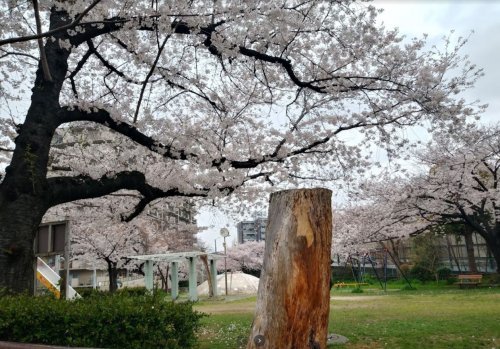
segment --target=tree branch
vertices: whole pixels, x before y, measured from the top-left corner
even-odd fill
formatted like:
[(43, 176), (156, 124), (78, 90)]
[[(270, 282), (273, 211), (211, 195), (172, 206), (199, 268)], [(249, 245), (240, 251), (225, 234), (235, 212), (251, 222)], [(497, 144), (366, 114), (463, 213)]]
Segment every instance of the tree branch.
[(60, 124), (78, 121), (91, 121), (105, 126), (129, 138), (133, 141), (153, 151), (173, 160), (186, 160), (190, 157), (197, 157), (197, 155), (192, 153), (187, 153), (183, 150), (178, 150), (173, 147), (158, 142), (152, 138), (142, 133), (132, 126), (124, 122), (119, 122), (113, 119), (107, 111), (101, 109), (95, 112), (87, 112), (77, 109), (70, 110), (67, 106), (66, 108), (61, 108), (58, 114)]
[(144, 198), (152, 198), (150, 201), (157, 198), (176, 196), (206, 196), (207, 190), (197, 190), (195, 189), (191, 192), (183, 192), (176, 188), (163, 191), (148, 184), (144, 174), (138, 171), (124, 171), (118, 173), (111, 177), (106, 176), (96, 179), (83, 175), (72, 177), (51, 177), (46, 180), (49, 187), (49, 201), (51, 206), (73, 201), (84, 199), (91, 199), (107, 195), (120, 190), (135, 190), (141, 193)]
[[(44, 33), (38, 32), (38, 30), (36, 35), (32, 35), (28, 36), (0, 40), (0, 46), (7, 44), (20, 42), (24, 42), (34, 40), (39, 40), (65, 30), (74, 28), (78, 25), (85, 15), (95, 7), (101, 0), (94, 0), (92, 4), (84, 10), (81, 14), (76, 17), (74, 21), (68, 24), (54, 29)], [(37, 0), (33, 0), (35, 6), (36, 1)], [(36, 28), (38, 29), (38, 23)], [(39, 22), (39, 16), (38, 19)]]
[(155, 59), (144, 81), (143, 82), (139, 98), (134, 116), (133, 121), (134, 125), (137, 121), (143, 97), (147, 84), (153, 73), (156, 68), (158, 62), (165, 46), (171, 35), (167, 35), (163, 41), (159, 49)]
[(38, 40), (37, 38), (39, 48), (40, 56), (40, 63), (43, 71), (44, 79), (49, 82), (53, 81), (48, 64), (46, 55), (44, 47), (43, 38), (40, 36), (42, 32), (41, 22), (40, 17), (38, 4), (38, 0), (32, 0), (35, 16), (37, 35), (39, 35)]

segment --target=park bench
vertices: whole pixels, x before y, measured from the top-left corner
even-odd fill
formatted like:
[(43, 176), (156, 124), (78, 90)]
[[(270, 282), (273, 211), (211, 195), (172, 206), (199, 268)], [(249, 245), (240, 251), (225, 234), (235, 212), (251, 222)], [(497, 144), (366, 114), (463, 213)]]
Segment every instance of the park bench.
[(455, 284), (458, 284), (460, 288), (474, 288), (478, 286), (481, 282), (482, 278), (482, 275), (478, 274), (472, 274), (468, 275), (466, 274), (462, 274), (464, 275), (459, 275), (457, 276), (458, 282)]

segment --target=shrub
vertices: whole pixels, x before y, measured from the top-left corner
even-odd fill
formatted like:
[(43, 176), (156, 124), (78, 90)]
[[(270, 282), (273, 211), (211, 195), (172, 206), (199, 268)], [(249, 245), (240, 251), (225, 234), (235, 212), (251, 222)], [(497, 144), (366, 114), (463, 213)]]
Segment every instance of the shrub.
[[(117, 290), (116, 293), (120, 295), (135, 297), (144, 296), (149, 292), (145, 287), (125, 287)], [(159, 293), (163, 292), (160, 290), (155, 290), (155, 292)]]
[(497, 273), (495, 274), (484, 275), (483, 278), (483, 283), (486, 284), (493, 285), (495, 286), (500, 285), (500, 274)]
[(363, 289), (359, 288), (361, 287), (357, 287), (355, 288), (350, 292), (353, 293), (362, 293), (364, 292)]
[(157, 297), (146, 295), (139, 297), (119, 295), (92, 295), (87, 298), (71, 301), (58, 300), (47, 297), (7, 296), (0, 298), (0, 340), (66, 346), (121, 348), (137, 349), (142, 348), (166, 348), (173, 349), (194, 347), (196, 343), (195, 332), (198, 328), (201, 314), (193, 311), (191, 302), (177, 304), (163, 300), (164, 297)]
[(447, 285), (451, 285), (456, 283), (458, 282), (458, 278), (454, 276), (451, 276), (446, 279), (446, 281)]
[(437, 270), (437, 273), (439, 280), (444, 280), (450, 278), (451, 274), (452, 274), (452, 270), (446, 267), (444, 267)]
[(433, 275), (431, 271), (424, 267), (419, 265), (416, 265), (411, 269), (410, 273), (411, 277), (423, 282), (428, 281), (433, 279)]

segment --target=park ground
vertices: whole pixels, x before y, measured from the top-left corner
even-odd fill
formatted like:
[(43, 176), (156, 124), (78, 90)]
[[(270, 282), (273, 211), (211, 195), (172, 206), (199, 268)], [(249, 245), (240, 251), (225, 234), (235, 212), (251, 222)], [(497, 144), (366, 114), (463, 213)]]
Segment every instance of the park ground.
[[(389, 289), (385, 292), (378, 289), (368, 287), (364, 288), (362, 293), (354, 293), (348, 288), (332, 290), (329, 328), (329, 332), (343, 335), (349, 339), (349, 343), (331, 345), (327, 348), (352, 349), (376, 349), (381, 348), (400, 349), (473, 349), (477, 348), (500, 349), (500, 288), (459, 289), (455, 286), (445, 287), (419, 286), (414, 290), (403, 290), (397, 287)], [(200, 349), (236, 349), (245, 347), (252, 321), (256, 297), (223, 299), (213, 301), (201, 301), (195, 306), (196, 310), (209, 314), (203, 321), (203, 326), (199, 333)]]

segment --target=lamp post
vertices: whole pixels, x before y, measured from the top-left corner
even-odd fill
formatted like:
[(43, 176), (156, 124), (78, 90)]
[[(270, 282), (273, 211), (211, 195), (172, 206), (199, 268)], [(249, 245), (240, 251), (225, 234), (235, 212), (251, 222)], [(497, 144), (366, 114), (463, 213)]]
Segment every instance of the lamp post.
[(227, 228), (222, 228), (220, 231), (220, 235), (222, 236), (224, 240), (223, 244), (224, 250), (224, 256), (225, 254), (224, 261), (224, 265), (225, 283), (225, 292), (226, 296), (228, 295), (227, 276), (227, 266), (226, 247), (226, 236), (227, 238), (230, 234)]
[(214, 245), (215, 249), (214, 252), (217, 253), (217, 240), (221, 238), (222, 237), (218, 237), (214, 239)]

